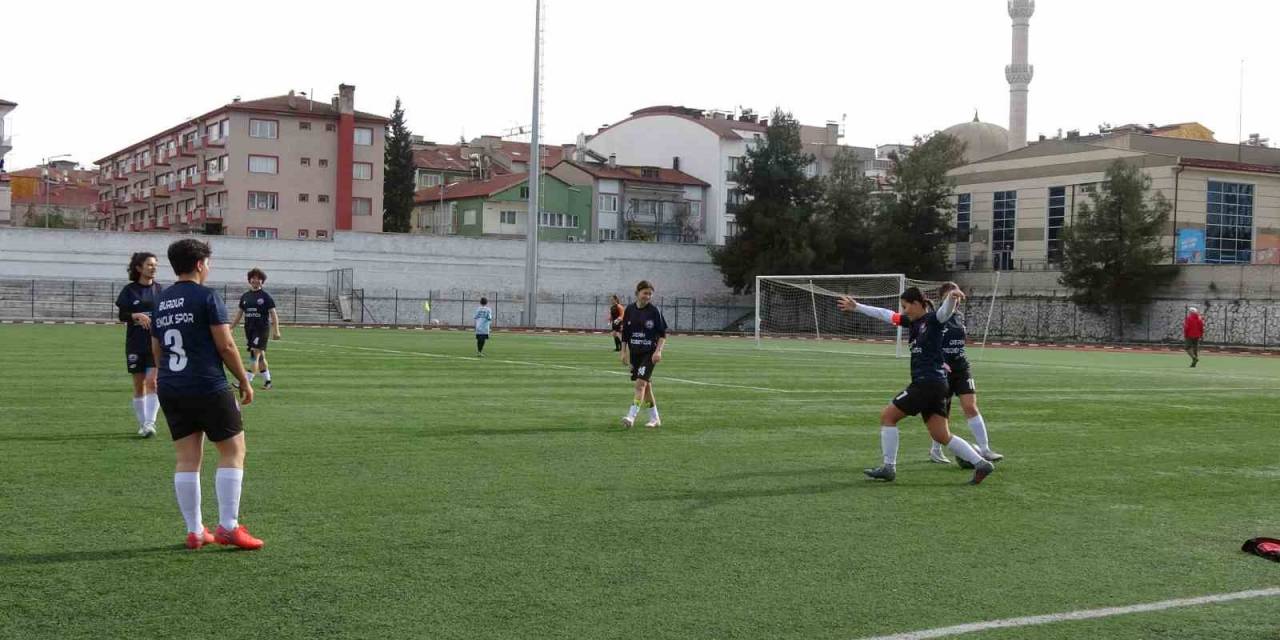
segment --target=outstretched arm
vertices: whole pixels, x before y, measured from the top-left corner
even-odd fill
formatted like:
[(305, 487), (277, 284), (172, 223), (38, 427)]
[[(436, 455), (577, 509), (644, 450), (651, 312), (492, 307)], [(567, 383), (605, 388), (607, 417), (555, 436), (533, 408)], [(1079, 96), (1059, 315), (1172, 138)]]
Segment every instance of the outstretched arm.
[(898, 321), (899, 314), (891, 310), (872, 306), (864, 305), (857, 302), (852, 298), (848, 296), (842, 296), (837, 303), (838, 308), (844, 311), (854, 311), (870, 317), (878, 319), (888, 323), (896, 325)]
[(957, 307), (959, 302), (965, 298), (964, 293), (958, 290), (953, 290), (944, 300), (937, 311), (936, 316), (939, 322), (947, 322), (953, 315)]

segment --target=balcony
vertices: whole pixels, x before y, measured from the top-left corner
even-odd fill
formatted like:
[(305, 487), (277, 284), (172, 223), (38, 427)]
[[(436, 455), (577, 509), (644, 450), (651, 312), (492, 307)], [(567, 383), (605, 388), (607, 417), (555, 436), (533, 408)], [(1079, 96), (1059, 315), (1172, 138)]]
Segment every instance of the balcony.
[(182, 191), (194, 191), (202, 184), (202, 175), (198, 173), (194, 175), (183, 176), (178, 182), (178, 188)]
[(167, 152), (158, 152), (155, 156), (154, 165), (166, 167), (170, 166), (170, 160), (169, 156)]
[(140, 189), (137, 195), (137, 200), (140, 202), (145, 202), (151, 200), (154, 196), (154, 187), (147, 186)]
[(197, 137), (193, 140), (180, 143), (178, 152), (180, 156), (192, 158), (198, 157), (205, 149), (202, 138)]
[(204, 175), (204, 183), (211, 185), (223, 185), (225, 182), (225, 174), (220, 171), (207, 171)]
[(140, 164), (133, 168), (133, 172), (138, 173), (150, 173), (153, 169), (153, 164), (149, 163), (145, 164)]
[(113, 213), (115, 207), (113, 200), (102, 200), (94, 203), (93, 209), (94, 213), (100, 216), (109, 215)]
[(170, 216), (166, 215), (157, 221), (155, 228), (159, 230), (166, 230), (170, 229)]
[(157, 198), (167, 199), (171, 197), (177, 189), (176, 186), (177, 182), (175, 180), (174, 182), (170, 182), (158, 184), (154, 189), (152, 197)]
[(207, 137), (205, 141), (205, 146), (212, 148), (226, 148), (227, 137)]

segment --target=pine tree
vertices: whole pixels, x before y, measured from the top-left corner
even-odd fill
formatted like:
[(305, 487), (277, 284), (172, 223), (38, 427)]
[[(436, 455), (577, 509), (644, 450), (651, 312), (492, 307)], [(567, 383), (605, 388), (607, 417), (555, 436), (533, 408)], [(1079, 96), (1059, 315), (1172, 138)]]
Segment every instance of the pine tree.
[(830, 173), (821, 179), (822, 187), (821, 215), (820, 222), (829, 234), (832, 241), (832, 252), (824, 261), (824, 268), (814, 273), (870, 273), (873, 267), (872, 250), (873, 227), (875, 220), (875, 202), (871, 195), (870, 183), (861, 168), (861, 162), (853, 152), (847, 149), (841, 149), (834, 156)]
[(400, 99), (397, 98), (390, 122), (387, 127), (385, 149), (383, 232), (409, 232), (412, 216), (415, 181), (415, 171), (411, 141), (411, 133), (405, 122), (405, 118)]
[(740, 234), (729, 239), (724, 247), (711, 249), (712, 259), (721, 272), (724, 282), (738, 294), (752, 291), (755, 275), (810, 273), (832, 253), (832, 242), (817, 214), (822, 194), (820, 181), (806, 175), (807, 168), (814, 160), (812, 155), (804, 153), (800, 137), (800, 124), (788, 113), (775, 109), (762, 144), (749, 148), (742, 168), (735, 179), (748, 201), (735, 213)]
[(1105, 180), (1091, 195), (1090, 202), (1081, 204), (1071, 225), (1064, 230), (1063, 265), (1059, 282), (1072, 290), (1072, 301), (1095, 313), (1111, 308), (1116, 310), (1117, 323), (1121, 321), (1120, 309), (1127, 309), (1129, 321), (1136, 321), (1156, 290), (1174, 278), (1177, 271), (1165, 264), (1170, 252), (1159, 243), (1169, 219), (1171, 207), (1167, 199), (1159, 193), (1146, 197), (1152, 180), (1136, 166), (1117, 159), (1107, 168)]
[(914, 278), (935, 279), (943, 277), (949, 269), (948, 250), (954, 237), (952, 191), (948, 171), (963, 164), (964, 144), (952, 136), (938, 132), (926, 139), (917, 139), (914, 148), (902, 158), (895, 155), (891, 176), (894, 197), (882, 199), (872, 242), (873, 271), (885, 273), (901, 273)]

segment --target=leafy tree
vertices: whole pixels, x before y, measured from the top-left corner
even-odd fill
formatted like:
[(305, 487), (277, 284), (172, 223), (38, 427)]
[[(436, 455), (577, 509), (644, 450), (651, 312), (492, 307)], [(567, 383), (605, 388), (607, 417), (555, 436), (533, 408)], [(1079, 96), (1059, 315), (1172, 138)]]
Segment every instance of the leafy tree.
[(860, 166), (861, 162), (852, 150), (840, 149), (833, 159), (831, 172), (822, 178), (822, 199), (820, 207), (820, 224), (824, 226), (832, 240), (831, 253), (824, 261), (823, 268), (814, 273), (868, 273), (873, 271), (872, 242), (876, 210), (876, 203), (871, 194), (871, 186)]
[(411, 226), (415, 181), (415, 171), (411, 141), (411, 132), (406, 125), (404, 112), (399, 98), (397, 98), (390, 122), (387, 127), (385, 150), (383, 231), (404, 233), (411, 231)]
[[(1104, 181), (1077, 210), (1071, 225), (1064, 230), (1062, 273), (1058, 282), (1072, 290), (1072, 301), (1097, 314), (1108, 308), (1116, 309), (1116, 322), (1140, 320), (1143, 307), (1150, 301), (1155, 291), (1176, 276), (1176, 271), (1165, 263), (1171, 253), (1159, 244), (1170, 217), (1171, 205), (1158, 191), (1150, 198), (1147, 194), (1152, 180), (1135, 165), (1117, 159), (1108, 167)], [(1121, 314), (1120, 309), (1127, 309), (1127, 314)]]

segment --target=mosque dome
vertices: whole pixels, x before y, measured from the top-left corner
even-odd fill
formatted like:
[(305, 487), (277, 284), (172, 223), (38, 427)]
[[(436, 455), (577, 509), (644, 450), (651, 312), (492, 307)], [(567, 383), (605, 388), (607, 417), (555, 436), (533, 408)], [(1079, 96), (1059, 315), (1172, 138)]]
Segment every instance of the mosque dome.
[(974, 162), (1010, 151), (1009, 133), (1006, 129), (998, 125), (979, 121), (976, 112), (974, 118), (971, 122), (960, 123), (947, 128), (943, 132), (956, 138), (965, 144), (964, 158), (966, 163)]

